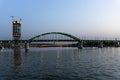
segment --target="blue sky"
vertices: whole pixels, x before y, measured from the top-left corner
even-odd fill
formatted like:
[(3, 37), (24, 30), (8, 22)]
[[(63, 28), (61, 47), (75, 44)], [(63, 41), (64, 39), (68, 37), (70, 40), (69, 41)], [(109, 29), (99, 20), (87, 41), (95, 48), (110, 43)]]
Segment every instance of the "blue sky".
[(91, 37), (115, 37), (119, 38), (120, 36), (120, 0), (0, 0), (0, 39), (12, 39), (12, 29), (11, 20), (10, 16), (16, 16), (15, 18), (17, 19), (22, 18), (22, 38), (25, 39), (38, 35), (42, 33), (51, 32), (63, 32), (72, 34), (79, 37), (84, 37), (82, 36)]

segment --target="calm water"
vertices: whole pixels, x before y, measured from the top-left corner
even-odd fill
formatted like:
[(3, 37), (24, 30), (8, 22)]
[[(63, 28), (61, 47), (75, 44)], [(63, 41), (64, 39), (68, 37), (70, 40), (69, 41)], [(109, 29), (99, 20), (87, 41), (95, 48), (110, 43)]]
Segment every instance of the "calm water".
[(120, 48), (85, 48), (81, 50), (79, 50), (76, 48), (60, 48), (62, 47), (56, 48), (57, 47), (53, 48), (31, 48), (27, 54), (26, 52), (25, 54), (24, 49), (9, 50), (11, 49), (0, 51), (0, 80), (120, 80)]

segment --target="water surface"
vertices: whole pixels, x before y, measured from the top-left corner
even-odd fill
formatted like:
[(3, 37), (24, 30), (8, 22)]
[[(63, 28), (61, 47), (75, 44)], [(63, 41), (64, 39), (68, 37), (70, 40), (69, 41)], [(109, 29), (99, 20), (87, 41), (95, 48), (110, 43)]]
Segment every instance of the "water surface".
[(25, 53), (24, 49), (13, 49), (15, 50), (9, 49), (0, 51), (0, 80), (120, 80), (120, 48), (109, 47), (105, 48), (86, 48), (79, 50), (78, 48), (74, 48), (68, 47), (70, 48), (64, 47), (66, 48), (59, 47), (57, 47), (52, 48), (30, 48), (29, 52), (27, 53)]

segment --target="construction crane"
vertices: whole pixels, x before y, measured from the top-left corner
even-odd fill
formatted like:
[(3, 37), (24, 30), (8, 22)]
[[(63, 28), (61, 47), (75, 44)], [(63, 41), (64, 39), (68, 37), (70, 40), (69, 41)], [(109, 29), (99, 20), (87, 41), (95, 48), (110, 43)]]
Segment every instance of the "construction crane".
[[(11, 17), (13, 22), (14, 20), (14, 18), (19, 16), (10, 16), (10, 19)], [(20, 20), (21, 21), (22, 21), (21, 17)]]
[(13, 22), (14, 20), (14, 16), (10, 16), (10, 19), (11, 17)]

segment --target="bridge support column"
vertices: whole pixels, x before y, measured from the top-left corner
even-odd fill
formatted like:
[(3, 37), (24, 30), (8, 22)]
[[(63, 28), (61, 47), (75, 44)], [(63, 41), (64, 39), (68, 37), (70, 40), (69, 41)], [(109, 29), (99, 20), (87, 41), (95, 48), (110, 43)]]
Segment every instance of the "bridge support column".
[(115, 42), (115, 47), (119, 47), (120, 45), (120, 44), (117, 40), (117, 42)]
[(0, 50), (4, 49), (3, 45), (0, 43)]
[(78, 48), (81, 49), (83, 48), (83, 41), (79, 42), (78, 43)]
[(101, 41), (98, 46), (99, 48), (103, 48), (103, 42)]
[(25, 52), (28, 52), (29, 48), (29, 43), (25, 43)]

